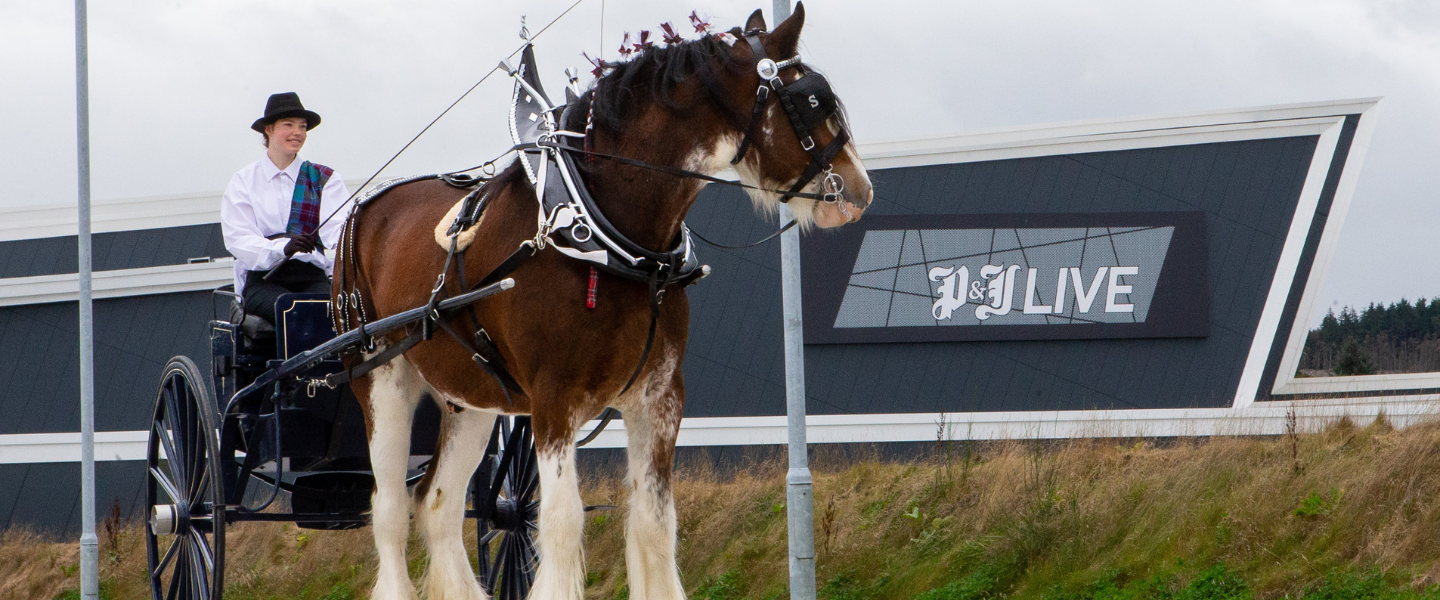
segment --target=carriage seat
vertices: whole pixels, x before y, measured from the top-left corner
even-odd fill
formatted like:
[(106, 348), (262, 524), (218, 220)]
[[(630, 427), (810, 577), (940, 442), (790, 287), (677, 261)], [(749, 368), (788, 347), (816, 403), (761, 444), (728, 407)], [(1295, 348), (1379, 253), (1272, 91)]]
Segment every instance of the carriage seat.
[(251, 340), (273, 340), (277, 334), (274, 324), (260, 316), (244, 312), (238, 300), (231, 303), (230, 322), (239, 326), (243, 336)]
[[(312, 348), (336, 336), (329, 317), (330, 295), (322, 293), (282, 293), (276, 300), (276, 313), (283, 322), (273, 323), (257, 315), (245, 312), (238, 297), (231, 293), (229, 323), (237, 328), (246, 348), (253, 349), (274, 348), (274, 356), (284, 359)], [(263, 353), (270, 354), (268, 349)]]

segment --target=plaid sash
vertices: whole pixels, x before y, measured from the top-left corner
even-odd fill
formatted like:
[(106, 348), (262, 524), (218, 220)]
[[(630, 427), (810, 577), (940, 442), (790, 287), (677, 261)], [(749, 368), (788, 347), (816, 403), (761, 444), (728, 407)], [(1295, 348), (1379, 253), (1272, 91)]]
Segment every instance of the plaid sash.
[(287, 234), (297, 235), (314, 232), (318, 228), (320, 216), (322, 192), (334, 169), (305, 160), (300, 167), (294, 191), (289, 219), (286, 229)]

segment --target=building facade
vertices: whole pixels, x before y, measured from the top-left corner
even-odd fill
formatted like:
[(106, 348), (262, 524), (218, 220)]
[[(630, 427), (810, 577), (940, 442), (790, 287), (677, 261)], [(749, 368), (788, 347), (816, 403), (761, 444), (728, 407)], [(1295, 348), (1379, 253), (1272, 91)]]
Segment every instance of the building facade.
[[(1345, 216), (1373, 126), (1373, 98), (1032, 127), (860, 145), (875, 188), (875, 202), (860, 222), (835, 231), (812, 231), (801, 237), (810, 440), (817, 443), (934, 441), (938, 429), (953, 438), (1278, 434), (1292, 411), (1303, 421), (1386, 413), (1401, 424), (1428, 412), (1440, 389), (1440, 377), (1428, 375), (1295, 379), (1308, 318)], [(124, 515), (141, 502), (145, 441), (159, 372), (170, 356), (184, 354), (208, 364), (207, 320), (228, 310), (210, 291), (230, 281), (232, 268), (218, 229), (218, 194), (96, 204), (94, 225), (97, 470), (102, 515), (116, 505)], [(78, 380), (74, 207), (59, 206), (9, 211), (0, 221), (0, 455), (0, 525), (78, 530)], [(740, 250), (699, 249), (714, 274), (688, 290), (692, 313), (685, 369), (687, 402), (680, 443), (691, 447), (784, 444), (784, 389), (778, 244)], [(741, 193), (712, 187), (703, 192), (686, 222), (710, 239), (733, 245), (761, 238), (777, 225), (757, 215)], [(624, 424), (616, 422), (592, 446), (623, 448)]]

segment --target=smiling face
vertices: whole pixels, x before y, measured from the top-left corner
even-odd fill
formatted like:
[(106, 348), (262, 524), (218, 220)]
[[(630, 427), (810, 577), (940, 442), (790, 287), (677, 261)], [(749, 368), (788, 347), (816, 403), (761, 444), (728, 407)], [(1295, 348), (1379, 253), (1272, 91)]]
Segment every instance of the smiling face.
[(267, 148), (280, 151), (286, 154), (293, 155), (298, 153), (305, 143), (307, 136), (307, 119), (296, 117), (290, 117), (277, 120), (265, 126), (265, 133), (268, 137)]

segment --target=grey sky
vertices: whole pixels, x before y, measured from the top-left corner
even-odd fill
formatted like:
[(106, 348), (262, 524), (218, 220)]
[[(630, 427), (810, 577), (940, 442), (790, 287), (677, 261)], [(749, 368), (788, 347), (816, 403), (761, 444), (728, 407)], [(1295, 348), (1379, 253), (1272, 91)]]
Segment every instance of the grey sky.
[[(1383, 95), (1378, 124), (1322, 299), (1325, 306), (1440, 295), (1440, 258), (1434, 250), (1440, 207), (1435, 201), (1440, 72), (1440, 4), (1390, 0), (1215, 0), (1185, 3), (1144, 0), (960, 2), (867, 2), (818, 0), (807, 4), (809, 18), (803, 38), (805, 59), (825, 69), (848, 108), (861, 141), (1050, 122)], [(310, 138), (305, 154), (336, 168), (348, 179), (366, 177), (435, 115), (520, 42), (516, 35), (521, 13), (535, 31), (569, 5), (571, 0), (429, 1), (135, 1), (90, 3), (93, 197), (103, 199), (220, 190), (234, 171), (262, 154), (257, 135), (247, 129), (271, 91), (296, 91), (325, 121)], [(0, 1), (0, 132), (0, 206), (66, 202), (75, 198), (72, 3)], [(470, 96), (386, 172), (400, 174), (463, 168), (482, 162), (509, 144), (503, 126), (508, 87), (498, 75)], [(737, 26), (751, 10), (771, 2), (605, 1), (604, 53), (613, 59), (623, 31), (653, 30), (664, 20), (682, 27), (691, 8), (710, 15), (716, 26)], [(586, 0), (537, 42), (547, 85), (558, 92), (563, 66), (584, 67), (578, 52), (600, 50), (602, 0)]]

